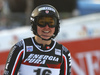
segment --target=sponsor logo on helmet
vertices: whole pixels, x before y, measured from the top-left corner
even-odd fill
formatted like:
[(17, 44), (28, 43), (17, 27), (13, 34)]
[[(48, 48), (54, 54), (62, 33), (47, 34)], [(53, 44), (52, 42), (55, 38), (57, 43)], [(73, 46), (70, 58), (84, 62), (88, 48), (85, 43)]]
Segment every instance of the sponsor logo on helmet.
[(55, 12), (55, 9), (54, 9), (50, 7), (42, 7), (38, 9), (38, 11), (47, 10), (49, 10)]
[(46, 10), (45, 13), (48, 14), (49, 12), (50, 11)]

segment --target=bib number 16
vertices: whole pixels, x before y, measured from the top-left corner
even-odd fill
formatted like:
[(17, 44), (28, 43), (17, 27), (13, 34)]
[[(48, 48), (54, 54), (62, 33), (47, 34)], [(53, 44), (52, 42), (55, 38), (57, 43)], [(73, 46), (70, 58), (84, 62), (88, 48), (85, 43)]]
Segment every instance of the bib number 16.
[[(40, 70), (42, 69), (38, 69), (33, 71), (36, 72), (36, 75), (40, 75), (40, 74), (43, 75), (51, 75), (52, 72), (51, 71), (46, 69), (42, 71)], [(42, 73), (43, 74), (41, 74), (41, 73)]]

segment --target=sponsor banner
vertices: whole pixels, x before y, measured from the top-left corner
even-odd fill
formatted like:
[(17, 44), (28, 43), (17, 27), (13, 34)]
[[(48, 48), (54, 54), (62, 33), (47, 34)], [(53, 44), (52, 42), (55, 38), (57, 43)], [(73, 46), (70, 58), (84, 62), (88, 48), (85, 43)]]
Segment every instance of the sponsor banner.
[(55, 39), (58, 41), (69, 41), (75, 40), (79, 39), (77, 40), (81, 39), (90, 38), (100, 37), (100, 24), (99, 26), (100, 22), (100, 17), (97, 16), (100, 16), (100, 13), (97, 14), (93, 14), (85, 16), (83, 16), (79, 17), (66, 20), (66, 19), (62, 21), (61, 20), (61, 25), (59, 34), (58, 35)]
[(66, 47), (67, 47), (71, 54), (72, 60), (72, 74), (70, 75), (100, 75), (100, 38), (93, 38), (91, 39), (79, 40), (67, 42), (59, 42), (62, 44)]

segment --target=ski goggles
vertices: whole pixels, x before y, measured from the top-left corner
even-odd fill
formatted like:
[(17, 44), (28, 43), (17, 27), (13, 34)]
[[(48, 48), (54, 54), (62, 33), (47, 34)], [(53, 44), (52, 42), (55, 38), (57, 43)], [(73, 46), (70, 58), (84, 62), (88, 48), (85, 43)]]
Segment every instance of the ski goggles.
[(51, 17), (47, 16), (45, 17), (38, 17), (37, 20), (37, 25), (41, 27), (45, 27), (47, 25), (51, 28), (56, 27), (57, 23), (57, 18), (55, 17)]

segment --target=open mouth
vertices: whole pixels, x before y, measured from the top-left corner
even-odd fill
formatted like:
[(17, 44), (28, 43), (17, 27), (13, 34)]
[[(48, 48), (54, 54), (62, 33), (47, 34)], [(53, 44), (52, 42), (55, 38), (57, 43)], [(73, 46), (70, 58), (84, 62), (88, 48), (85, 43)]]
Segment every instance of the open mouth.
[(43, 31), (43, 33), (49, 33), (51, 31)]

